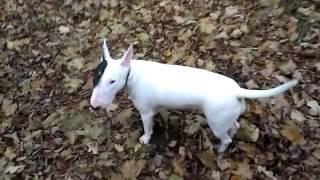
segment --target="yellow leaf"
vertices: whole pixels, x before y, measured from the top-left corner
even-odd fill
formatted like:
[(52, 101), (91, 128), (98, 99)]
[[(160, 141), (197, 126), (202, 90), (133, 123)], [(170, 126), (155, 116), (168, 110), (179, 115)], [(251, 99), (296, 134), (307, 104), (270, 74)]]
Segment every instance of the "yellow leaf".
[(174, 160), (173, 162), (174, 170), (178, 175), (183, 176), (185, 172), (186, 169), (184, 167), (183, 162), (180, 161), (182, 160)]
[(61, 152), (61, 156), (66, 157), (70, 156), (72, 153), (72, 152), (71, 148), (69, 148)]
[(256, 149), (254, 145), (247, 143), (246, 143), (239, 141), (239, 147), (242, 151), (247, 152), (245, 153), (249, 155), (247, 156), (253, 157), (256, 153)]
[(147, 33), (141, 32), (143, 33), (138, 34), (138, 37), (140, 41), (144, 42), (148, 42), (149, 40), (149, 35)]
[(294, 143), (300, 144), (304, 144), (305, 142), (305, 140), (301, 133), (301, 131), (299, 127), (297, 126), (292, 122), (287, 122), (287, 124), (283, 126), (283, 127), (281, 131), (282, 135), (286, 137), (288, 139)]
[(250, 169), (250, 167), (248, 163), (244, 161), (245, 162), (238, 163), (238, 166), (236, 170), (232, 171), (233, 174), (234, 172), (234, 174), (239, 176), (243, 179), (252, 179), (252, 175), (253, 175)]
[(100, 21), (104, 21), (104, 20), (109, 18), (110, 14), (108, 13), (111, 11), (107, 10), (101, 10), (100, 12), (99, 19)]
[(10, 147), (7, 147), (5, 152), (4, 153), (5, 157), (6, 157), (10, 160), (14, 159), (17, 155), (16, 153), (15, 155), (14, 149)]
[(127, 31), (126, 27), (119, 23), (117, 23), (110, 26), (110, 27), (112, 31), (113, 34), (121, 34)]

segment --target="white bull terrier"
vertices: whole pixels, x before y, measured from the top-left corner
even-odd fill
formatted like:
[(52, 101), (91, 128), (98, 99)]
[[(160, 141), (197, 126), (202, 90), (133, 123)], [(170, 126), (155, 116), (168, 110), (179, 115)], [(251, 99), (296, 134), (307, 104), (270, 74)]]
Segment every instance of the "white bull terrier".
[(176, 65), (169, 65), (156, 62), (141, 60), (133, 60), (133, 50), (132, 43), (121, 59), (117, 60), (112, 59), (110, 55), (106, 44), (106, 40), (103, 41), (103, 55), (95, 73), (93, 92), (90, 101), (90, 107), (96, 108), (110, 104), (118, 92), (126, 87), (134, 105), (140, 113), (143, 124), (144, 131), (144, 135), (139, 139), (142, 144), (147, 144), (149, 141), (153, 132), (153, 117), (159, 107), (178, 108), (194, 107), (202, 110), (213, 133), (220, 141), (218, 151), (221, 155), (231, 142), (233, 137), (241, 125), (236, 121), (245, 108), (244, 98), (262, 98), (274, 96), (284, 92), (297, 84), (298, 80), (292, 80), (275, 88), (267, 90), (250, 90), (241, 88), (234, 80), (228, 77), (202, 69)]

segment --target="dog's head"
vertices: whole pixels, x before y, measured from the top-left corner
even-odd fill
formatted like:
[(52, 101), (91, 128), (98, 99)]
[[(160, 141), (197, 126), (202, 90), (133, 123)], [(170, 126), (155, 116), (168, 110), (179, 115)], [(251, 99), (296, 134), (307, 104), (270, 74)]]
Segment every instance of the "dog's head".
[(112, 59), (109, 52), (106, 44), (106, 40), (104, 40), (103, 45), (103, 54), (100, 61), (95, 71), (93, 85), (94, 83), (93, 91), (90, 100), (90, 107), (96, 108), (109, 105), (111, 103), (115, 96), (126, 84), (127, 79), (130, 67), (130, 62), (132, 58), (133, 54), (133, 48), (131, 44), (128, 49), (121, 59), (117, 60)]

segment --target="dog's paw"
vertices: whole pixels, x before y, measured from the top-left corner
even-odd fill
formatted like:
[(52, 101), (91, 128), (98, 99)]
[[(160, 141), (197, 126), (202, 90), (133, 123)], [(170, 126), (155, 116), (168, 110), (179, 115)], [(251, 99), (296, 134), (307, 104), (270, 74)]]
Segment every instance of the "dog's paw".
[(151, 138), (150, 134), (149, 136), (144, 134), (144, 135), (139, 138), (140, 143), (143, 144), (148, 144)]

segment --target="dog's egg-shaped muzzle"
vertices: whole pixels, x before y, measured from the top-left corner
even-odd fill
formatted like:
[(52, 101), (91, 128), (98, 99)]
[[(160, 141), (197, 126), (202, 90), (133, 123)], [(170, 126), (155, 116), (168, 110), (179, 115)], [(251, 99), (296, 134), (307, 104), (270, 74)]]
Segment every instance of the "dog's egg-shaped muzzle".
[(97, 108), (100, 104), (99, 99), (101, 98), (99, 97), (100, 95), (99, 89), (95, 88), (94, 87), (93, 92), (90, 99), (90, 106), (94, 108)]

